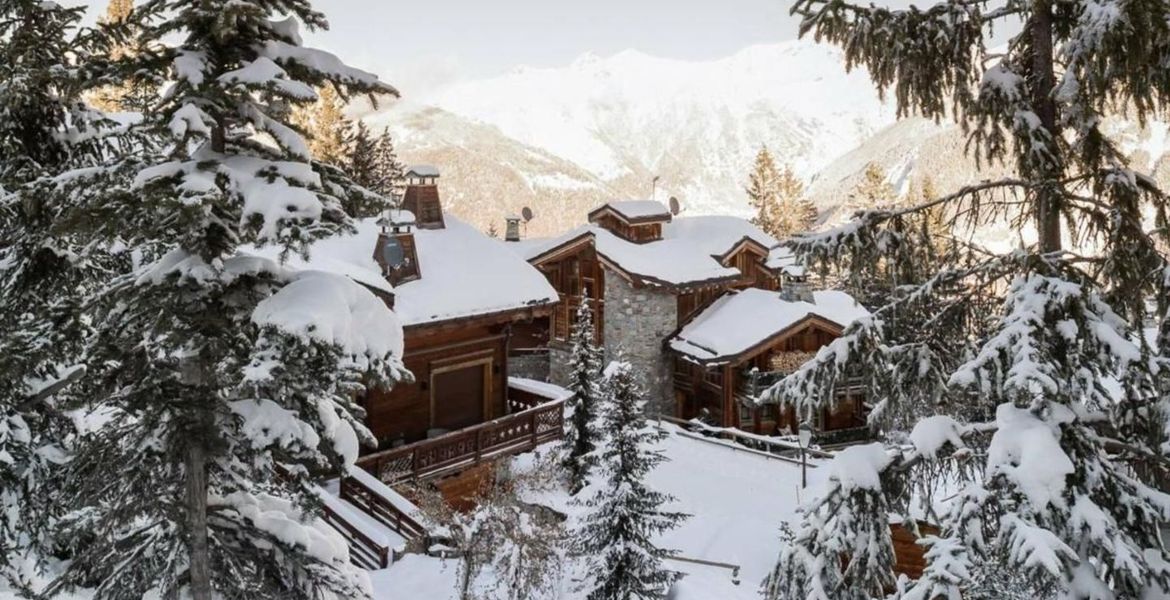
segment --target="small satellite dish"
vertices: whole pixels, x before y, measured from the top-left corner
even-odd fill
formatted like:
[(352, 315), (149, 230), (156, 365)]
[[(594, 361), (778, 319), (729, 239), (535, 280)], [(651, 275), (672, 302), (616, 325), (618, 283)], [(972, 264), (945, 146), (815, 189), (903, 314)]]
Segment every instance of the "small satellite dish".
[(403, 247), (397, 238), (390, 238), (385, 241), (382, 251), (383, 260), (387, 267), (392, 270), (400, 268), (404, 266), (407, 259)]
[(526, 206), (522, 208), (521, 215), (523, 219), (526, 223), (530, 221), (534, 218), (534, 213), (530, 207)]
[(671, 196), (669, 199), (669, 208), (672, 215), (677, 216), (681, 211), (681, 206), (679, 201), (677, 197)]

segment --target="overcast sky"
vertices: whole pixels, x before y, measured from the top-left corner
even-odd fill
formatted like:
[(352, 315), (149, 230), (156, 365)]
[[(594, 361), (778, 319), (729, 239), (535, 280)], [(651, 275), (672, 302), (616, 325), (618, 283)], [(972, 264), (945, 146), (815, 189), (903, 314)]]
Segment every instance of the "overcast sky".
[[(479, 78), (498, 74), (518, 65), (541, 66), (563, 66), (587, 51), (605, 56), (630, 48), (667, 58), (710, 59), (726, 56), (751, 44), (795, 38), (795, 21), (787, 15), (788, 0), (412, 0), (316, 0), (313, 5), (328, 16), (332, 29), (309, 37), (311, 44), (333, 51), (352, 64), (379, 72), (392, 80), (405, 80), (417, 84), (454, 78)], [(98, 12), (103, 11), (108, 0), (85, 0)]]

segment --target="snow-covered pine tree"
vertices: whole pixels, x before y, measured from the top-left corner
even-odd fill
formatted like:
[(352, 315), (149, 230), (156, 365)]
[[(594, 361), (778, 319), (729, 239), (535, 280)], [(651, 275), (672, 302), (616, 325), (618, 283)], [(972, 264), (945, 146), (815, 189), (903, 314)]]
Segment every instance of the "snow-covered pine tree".
[(637, 383), (631, 366), (619, 359), (605, 367), (599, 428), (607, 443), (600, 452), (599, 468), (605, 478), (587, 504), (589, 508), (576, 535), (576, 550), (590, 561), (595, 579), (585, 582), (589, 600), (643, 600), (664, 598), (677, 574), (667, 569), (663, 560), (675, 553), (656, 545), (654, 537), (677, 526), (687, 515), (665, 510), (665, 506), (674, 500), (671, 496), (653, 490), (646, 483), (646, 476), (667, 458), (654, 446), (668, 435), (664, 431), (649, 424), (644, 414), (645, 392)]
[(251, 246), (275, 245), (283, 253), (304, 252), (309, 242), (353, 228), (342, 207), (347, 197), (360, 191), (341, 171), (312, 162), (308, 145), (289, 124), (291, 106), (315, 101), (314, 85), (350, 94), (394, 94), (394, 90), (369, 73), (348, 67), (332, 54), (302, 46), (299, 27), (322, 28), (327, 21), (306, 2), (147, 0), (130, 18), (148, 40), (168, 40), (121, 62), (127, 71), (173, 82), (146, 114), (143, 127), (168, 142), (164, 153), (141, 151), (114, 156), (105, 168), (80, 171), (65, 178), (74, 197), (85, 203), (85, 232), (102, 242), (120, 236), (129, 247), (160, 246), (166, 254), (110, 284), (97, 299), (96, 336), (90, 348), (87, 403), (107, 415), (109, 421), (84, 438), (56, 499), (71, 511), (63, 524), (80, 544), (67, 569), (50, 587), (49, 594), (78, 585), (91, 586), (97, 599), (192, 598), (196, 600), (356, 598), (369, 596), (366, 574), (350, 566), (344, 540), (314, 515), (319, 504), (314, 481), (343, 472), (357, 457), (359, 440), (373, 442), (353, 397), (368, 384), (384, 384), (405, 374), (400, 364), (402, 333), (393, 315), (373, 293), (341, 276), (316, 272), (296, 273), (249, 250)]
[(594, 451), (598, 442), (597, 422), (601, 400), (600, 382), (603, 365), (602, 349), (595, 344), (592, 314), (588, 298), (583, 298), (577, 309), (570, 337), (569, 363), (570, 375), (568, 389), (574, 394), (568, 402), (570, 420), (563, 439), (564, 465), (569, 475), (570, 490), (574, 495), (587, 484), (589, 475), (596, 461)]
[(376, 183), (371, 189), (388, 198), (398, 199), (402, 196), (405, 167), (397, 156), (390, 131), (387, 126), (377, 138), (376, 151)]
[[(916, 582), (902, 582), (897, 596), (910, 599), (958, 598), (977, 583), (974, 573), (1005, 569), (1027, 578), (1034, 589), (1052, 588), (1060, 598), (1140, 598), (1151, 589), (1170, 593), (1170, 556), (1157, 533), (1158, 523), (1170, 520), (1170, 497), (1150, 487), (1140, 475), (1166, 471), (1164, 399), (1170, 348), (1170, 267), (1158, 248), (1167, 241), (1167, 197), (1154, 180), (1130, 167), (1115, 142), (1101, 128), (1104, 113), (1119, 109), (1140, 122), (1166, 107), (1170, 92), (1170, 5), (1109, 0), (1060, 4), (1039, 0), (995, 6), (957, 1), (898, 11), (827, 0), (798, 0), (793, 11), (802, 17), (801, 31), (844, 47), (848, 65), (864, 65), (881, 91), (893, 89), (900, 113), (957, 119), (969, 132), (969, 150), (985, 161), (1013, 161), (1017, 177), (974, 184), (915, 206), (866, 211), (844, 227), (795, 240), (791, 247), (812, 264), (844, 263), (860, 277), (907, 258), (898, 248), (931, 245), (910, 222), (936, 206), (946, 207), (953, 229), (1002, 222), (1034, 228), (1036, 241), (1018, 251), (994, 251), (971, 239), (919, 283), (900, 287), (897, 294), (768, 393), (768, 399), (808, 409), (831, 402), (833, 389), (847, 371), (901, 373), (885, 387), (870, 387), (871, 400), (880, 403), (911, 397), (936, 398), (953, 407), (970, 401), (998, 403), (991, 421), (962, 424), (946, 413), (919, 421), (908, 434), (912, 449), (891, 448), (867, 470), (879, 478), (885, 499), (851, 505), (840, 477), (805, 514), (805, 525), (827, 524), (823, 536), (798, 536), (777, 567), (818, 598), (855, 597), (889, 582), (889, 560), (878, 559), (870, 576), (849, 580), (844, 589), (816, 575), (826, 561), (851, 560), (849, 549), (836, 558), (816, 554), (821, 547), (847, 549), (856, 530), (875, 532), (878, 547), (891, 511), (904, 511), (909, 486), (896, 481), (922, 482), (934, 471), (962, 482), (939, 521), (943, 534), (929, 540), (927, 572)], [(958, 324), (952, 343), (971, 339), (973, 349), (964, 356), (935, 352), (934, 324), (947, 318)], [(992, 55), (983, 44), (993, 24), (1021, 20), (1025, 26)], [(1142, 333), (1147, 317), (1159, 322), (1158, 345)], [(908, 323), (917, 336), (897, 340)], [(933, 312), (915, 309), (935, 301)], [(982, 310), (994, 298), (998, 309)]]
[(82, 346), (88, 330), (82, 309), (86, 290), (118, 261), (107, 254), (78, 242), (59, 228), (69, 200), (57, 192), (53, 177), (70, 167), (94, 164), (106, 142), (110, 123), (82, 106), (76, 60), (84, 55), (77, 28), (83, 11), (37, 0), (0, 0), (0, 121), (0, 549), (0, 578), (17, 575), (7, 567), (12, 563), (34, 561), (51, 541), (49, 531), (57, 506), (44, 486), (64, 452), (60, 443), (70, 429), (69, 422), (56, 408), (55, 397), (77, 379)]

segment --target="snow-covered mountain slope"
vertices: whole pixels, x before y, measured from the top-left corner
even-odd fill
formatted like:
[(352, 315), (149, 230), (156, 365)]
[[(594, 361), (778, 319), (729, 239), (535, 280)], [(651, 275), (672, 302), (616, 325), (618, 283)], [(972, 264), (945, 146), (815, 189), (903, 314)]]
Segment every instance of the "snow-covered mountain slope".
[[(859, 146), (835, 159), (813, 177), (808, 188), (809, 196), (822, 212), (822, 222), (838, 223), (849, 217), (838, 209), (862, 180), (866, 166), (873, 162), (885, 170), (887, 181), (903, 196), (929, 176), (937, 192), (948, 193), (972, 183), (1005, 177), (1012, 173), (1012, 165), (989, 163), (980, 164), (966, 152), (967, 139), (958, 125), (950, 122), (938, 124), (924, 118), (906, 118), (879, 131)], [(1132, 167), (1158, 180), (1163, 187), (1170, 187), (1170, 123), (1153, 119), (1143, 128), (1132, 120), (1119, 117), (1108, 117), (1102, 130), (1117, 142), (1130, 161)], [(982, 243), (1002, 250), (1019, 244), (1021, 233), (1002, 223), (998, 226), (988, 226), (975, 234)], [(1023, 235), (1026, 242), (1031, 234), (1026, 230)]]
[[(535, 192), (577, 197), (587, 193), (601, 200), (612, 190), (637, 198), (649, 195), (653, 175), (660, 175), (659, 196), (676, 195), (692, 214), (747, 214), (743, 185), (760, 145), (767, 144), (781, 162), (790, 163), (802, 175), (809, 176), (895, 119), (889, 105), (880, 101), (864, 73), (845, 74), (839, 50), (804, 40), (749, 47), (730, 57), (714, 61), (694, 62), (657, 58), (629, 50), (607, 58), (588, 55), (563, 68), (520, 68), (497, 78), (462, 83), (435, 94), (426, 101), (461, 119), (443, 116), (444, 129), (476, 146), (501, 144), (533, 159), (508, 165), (509, 177), (528, 180)], [(395, 123), (393, 112), (372, 116), (372, 121), (387, 120), (412, 136), (410, 123)], [(469, 149), (448, 147), (441, 150), (471, 160)], [(447, 140), (435, 141), (419, 154), (434, 155)], [(485, 126), (495, 126), (489, 143), (472, 137), (490, 131)], [(417, 150), (404, 139), (404, 154), (411, 155)], [(548, 200), (539, 203), (559, 212), (560, 208)], [(486, 169), (486, 163), (477, 160), (477, 168)]]
[(528, 226), (527, 235), (535, 237), (560, 233), (582, 222), (588, 210), (607, 198), (632, 196), (635, 190), (623, 188), (620, 182), (607, 182), (572, 162), (504, 135), (495, 127), (471, 121), (438, 108), (401, 104), (365, 119), (377, 130), (389, 125), (401, 159), (408, 164), (422, 163), (439, 166), (442, 198), (445, 208), (485, 232), (493, 224), (502, 236), (505, 216), (520, 213), (524, 206), (534, 209), (536, 217)]

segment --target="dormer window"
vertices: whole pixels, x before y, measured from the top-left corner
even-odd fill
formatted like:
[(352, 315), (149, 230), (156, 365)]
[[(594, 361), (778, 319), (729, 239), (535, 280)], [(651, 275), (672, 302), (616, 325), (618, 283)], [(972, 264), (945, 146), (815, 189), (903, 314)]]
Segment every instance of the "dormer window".
[(610, 202), (590, 212), (588, 216), (589, 221), (628, 241), (636, 243), (645, 243), (661, 240), (663, 235), (663, 225), (672, 221), (672, 215), (666, 207), (657, 201), (647, 200)]

